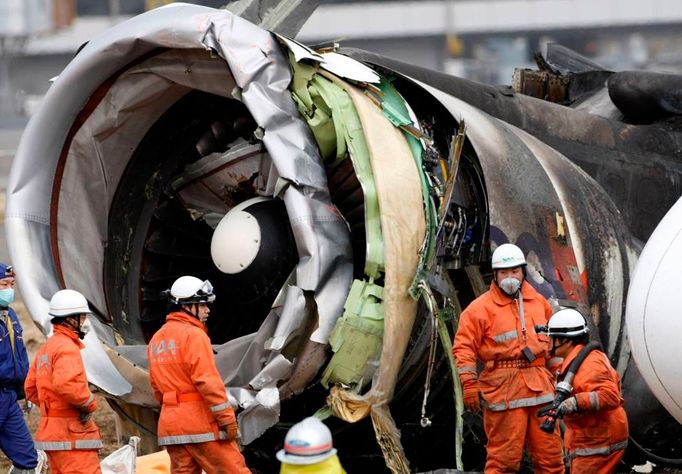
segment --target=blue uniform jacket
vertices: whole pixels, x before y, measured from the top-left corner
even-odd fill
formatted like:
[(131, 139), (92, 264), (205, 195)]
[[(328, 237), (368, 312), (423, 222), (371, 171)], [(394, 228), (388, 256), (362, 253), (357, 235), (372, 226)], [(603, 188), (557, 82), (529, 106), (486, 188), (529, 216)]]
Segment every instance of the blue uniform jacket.
[(8, 329), (5, 320), (5, 311), (0, 307), (0, 387), (5, 386), (15, 386), (22, 387), (28, 371), (29, 365), (27, 352), (23, 340), (23, 330), (16, 314), (12, 308), (7, 308), (12, 321), (12, 328), (8, 328), (14, 331), (14, 355), (12, 351)]

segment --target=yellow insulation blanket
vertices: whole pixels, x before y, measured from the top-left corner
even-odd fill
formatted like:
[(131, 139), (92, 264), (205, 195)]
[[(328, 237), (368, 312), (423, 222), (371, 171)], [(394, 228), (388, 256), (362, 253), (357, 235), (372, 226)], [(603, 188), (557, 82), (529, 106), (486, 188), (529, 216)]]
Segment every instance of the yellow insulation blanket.
[(425, 217), (420, 177), (408, 143), (401, 130), (394, 127), (384, 115), (378, 106), (359, 89), (339, 80), (330, 74), (322, 73), (345, 89), (352, 99), (362, 124), (369, 150), (381, 214), (381, 226), (384, 243), (385, 277), (384, 284), (384, 335), (379, 367), (370, 390), (364, 395), (351, 394), (338, 389), (331, 391), (328, 401), (335, 416), (351, 421), (356, 421), (370, 412), (378, 439), (389, 467), (394, 472), (409, 472), (399, 439), (399, 433), (389, 412), (388, 403), (392, 397), (399, 369), (406, 349), (416, 313), (416, 302), (408, 295), (408, 290), (413, 281), (419, 260), (419, 250), (425, 237)]

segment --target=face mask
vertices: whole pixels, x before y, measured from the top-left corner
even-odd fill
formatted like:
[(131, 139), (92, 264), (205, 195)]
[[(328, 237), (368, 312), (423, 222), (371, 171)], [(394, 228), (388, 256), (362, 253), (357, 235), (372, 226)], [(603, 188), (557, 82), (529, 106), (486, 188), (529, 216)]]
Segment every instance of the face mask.
[(4, 289), (0, 290), (0, 307), (6, 307), (14, 301), (14, 289), (10, 288), (6, 289)]
[(91, 328), (89, 320), (86, 319), (85, 321), (80, 327), (78, 331), (78, 335), (79, 339), (83, 340), (86, 334), (89, 333)]
[(499, 286), (507, 295), (511, 296), (515, 295), (521, 286), (521, 282), (515, 278), (511, 277), (507, 277), (502, 280), (499, 284)]

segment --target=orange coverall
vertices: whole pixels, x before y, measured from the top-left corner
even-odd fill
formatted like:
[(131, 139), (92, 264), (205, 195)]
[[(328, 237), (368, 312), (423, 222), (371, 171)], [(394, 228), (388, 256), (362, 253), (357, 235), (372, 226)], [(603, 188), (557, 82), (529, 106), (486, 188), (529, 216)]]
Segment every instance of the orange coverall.
[(41, 419), (35, 438), (35, 448), (46, 451), (51, 474), (68, 474), (101, 473), (98, 452), (102, 445), (99, 429), (91, 418), (82, 423), (79, 418), (82, 413), (93, 413), (97, 406), (96, 399), (89, 389), (80, 350), (84, 347), (74, 331), (61, 325), (55, 325), (53, 334), (38, 351), (30, 367), (25, 384), (26, 399), (40, 407)]
[(225, 428), (232, 423), (236, 428), (236, 420), (234, 411), (228, 402), (225, 387), (215, 365), (213, 352), (205, 325), (197, 319), (183, 312), (175, 312), (168, 315), (165, 323), (149, 342), (147, 353), (149, 362), (150, 378), (155, 397), (162, 405), (158, 426), (158, 445), (165, 446), (171, 459), (171, 471), (175, 474), (200, 474), (202, 469), (209, 474), (250, 473), (235, 440), (228, 440)]
[[(609, 474), (615, 471), (627, 445), (628, 437), (628, 425), (626, 413), (623, 407), (624, 401), (621, 395), (620, 377), (611, 365), (606, 355), (598, 350), (594, 350), (585, 359), (573, 378), (573, 393), (577, 401), (578, 412), (564, 417), (564, 422), (566, 426), (565, 445), (569, 457), (571, 473)], [(576, 345), (562, 363), (559, 379), (562, 379), (570, 364), (584, 346)]]
[[(482, 399), (484, 426), (488, 441), (485, 473), (506, 473), (519, 471), (524, 445), (531, 456), (535, 473), (564, 473), (561, 439), (558, 432), (548, 434), (539, 429), (541, 421), (536, 417), (537, 406), (552, 402), (554, 398), (553, 377), (545, 366), (548, 347), (547, 336), (536, 334), (534, 325), (546, 325), (552, 312), (548, 302), (525, 280), (521, 288), (525, 327), (521, 323), (519, 301), (503, 293), (493, 280), (489, 290), (476, 299), (462, 312), (453, 346), (453, 354), (456, 359), (461, 381), (465, 387), (477, 383)], [(537, 359), (530, 364), (521, 352), (527, 346)], [(484, 363), (483, 371), (477, 377), (477, 358)]]

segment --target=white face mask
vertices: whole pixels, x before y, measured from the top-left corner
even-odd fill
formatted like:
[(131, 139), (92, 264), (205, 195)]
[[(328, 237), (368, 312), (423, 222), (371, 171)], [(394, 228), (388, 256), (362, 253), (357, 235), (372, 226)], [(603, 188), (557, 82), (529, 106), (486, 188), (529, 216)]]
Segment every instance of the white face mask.
[(90, 322), (87, 318), (81, 326), (80, 330), (85, 334), (89, 333), (92, 327)]
[(521, 281), (515, 278), (511, 277), (507, 277), (502, 280), (499, 285), (503, 292), (510, 296), (515, 295), (521, 286)]

